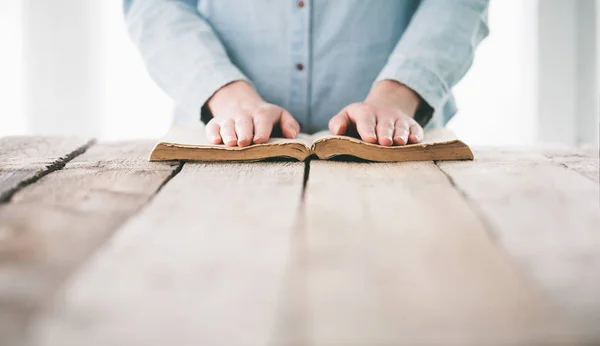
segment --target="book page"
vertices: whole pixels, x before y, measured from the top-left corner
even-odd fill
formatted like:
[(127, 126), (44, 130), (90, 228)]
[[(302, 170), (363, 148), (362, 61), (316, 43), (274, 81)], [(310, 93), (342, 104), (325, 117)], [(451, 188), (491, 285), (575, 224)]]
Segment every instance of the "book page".
[(457, 140), (456, 135), (451, 131), (445, 128), (432, 128), (434, 129), (425, 130), (423, 140), (418, 144), (426, 144), (441, 143), (453, 141)]
[(310, 138), (311, 143), (313, 143), (319, 140), (320, 139), (330, 137), (336, 137), (336, 135), (332, 134), (329, 130), (325, 130), (313, 134)]
[(174, 122), (168, 131), (160, 141), (165, 143), (195, 146), (208, 146), (213, 144), (208, 141), (205, 132), (204, 124), (192, 123), (182, 124)]
[[(160, 141), (164, 143), (175, 144), (185, 146), (199, 146), (226, 147), (225, 144), (213, 144), (207, 139), (204, 124), (200, 122), (182, 124), (174, 122), (168, 132)], [(295, 139), (279, 138), (271, 138), (265, 144), (301, 143), (310, 148), (312, 141), (312, 136), (301, 133)], [(237, 148), (235, 147), (227, 147), (228, 148)]]

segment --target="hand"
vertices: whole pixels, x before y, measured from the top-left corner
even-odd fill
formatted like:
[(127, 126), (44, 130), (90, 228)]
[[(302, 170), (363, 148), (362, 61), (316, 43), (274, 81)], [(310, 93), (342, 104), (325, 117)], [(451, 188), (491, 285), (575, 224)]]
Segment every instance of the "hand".
[(337, 135), (345, 134), (352, 128), (356, 130), (363, 141), (374, 144), (378, 143), (383, 146), (400, 145), (411, 143), (419, 143), (423, 137), (423, 129), (413, 118), (420, 101), (420, 97), (416, 93), (406, 86), (397, 82), (386, 80), (376, 84), (367, 97), (364, 102), (352, 104), (346, 107), (331, 119), (329, 123), (329, 128), (331, 132)]
[(280, 123), (282, 135), (287, 138), (295, 138), (299, 132), (300, 126), (288, 111), (278, 106), (265, 102), (252, 87), (251, 85), (243, 81), (237, 81), (223, 87), (214, 94), (208, 102), (208, 106), (213, 116), (206, 126), (206, 133), (209, 140), (215, 144), (223, 143), (228, 146), (247, 146), (253, 143), (258, 144), (265, 143), (270, 137), (275, 125)]

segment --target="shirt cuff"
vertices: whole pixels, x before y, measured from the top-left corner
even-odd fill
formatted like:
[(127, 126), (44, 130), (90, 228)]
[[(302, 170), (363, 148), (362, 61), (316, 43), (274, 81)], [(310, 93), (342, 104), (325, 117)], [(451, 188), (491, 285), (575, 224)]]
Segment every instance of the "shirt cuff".
[(402, 58), (398, 59), (394, 58), (385, 66), (376, 79), (375, 83), (385, 80), (394, 80), (407, 86), (415, 92), (437, 112), (442, 107), (450, 95), (450, 89), (441, 77), (431, 70), (416, 61)]
[(236, 67), (231, 64), (215, 65), (212, 70), (208, 72), (204, 70), (195, 74), (195, 75), (183, 91), (178, 101), (178, 106), (188, 112), (192, 112), (199, 115), (202, 107), (210, 98), (216, 92), (222, 87), (235, 81), (245, 81), (252, 85), (251, 81)]

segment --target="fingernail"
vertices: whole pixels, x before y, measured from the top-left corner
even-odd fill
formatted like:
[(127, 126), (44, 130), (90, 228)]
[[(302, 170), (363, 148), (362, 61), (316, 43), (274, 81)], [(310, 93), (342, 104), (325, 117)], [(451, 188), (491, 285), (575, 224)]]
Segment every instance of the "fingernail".
[(336, 125), (335, 128), (335, 134), (339, 134), (340, 133), (341, 125)]
[(407, 142), (407, 137), (408, 136), (404, 135), (400, 137), (402, 140), (402, 141)]
[(233, 141), (237, 142), (235, 138), (233, 137), (226, 137), (225, 140), (226, 143), (235, 142)]
[(292, 129), (291, 132), (292, 137), (296, 137), (298, 133), (297, 132), (296, 130)]

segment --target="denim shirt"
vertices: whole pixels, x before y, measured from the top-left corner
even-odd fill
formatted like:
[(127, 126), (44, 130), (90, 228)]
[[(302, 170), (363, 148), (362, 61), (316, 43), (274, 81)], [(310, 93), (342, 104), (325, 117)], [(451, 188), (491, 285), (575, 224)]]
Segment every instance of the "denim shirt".
[(472, 64), (475, 48), (488, 33), (487, 16), (489, 0), (147, 0), (124, 0), (124, 6), (128, 29), (144, 60), (150, 74), (160, 87), (175, 100), (178, 119), (198, 122), (201, 108), (218, 89), (232, 81), (245, 80), (251, 83), (266, 101), (286, 108), (299, 122), (304, 133), (326, 129), (329, 119), (347, 105), (364, 100), (374, 82), (382, 80), (396, 80), (416, 91), (436, 112), (429, 126), (442, 126), (456, 113), (456, 106), (450, 90), (464, 75)]

